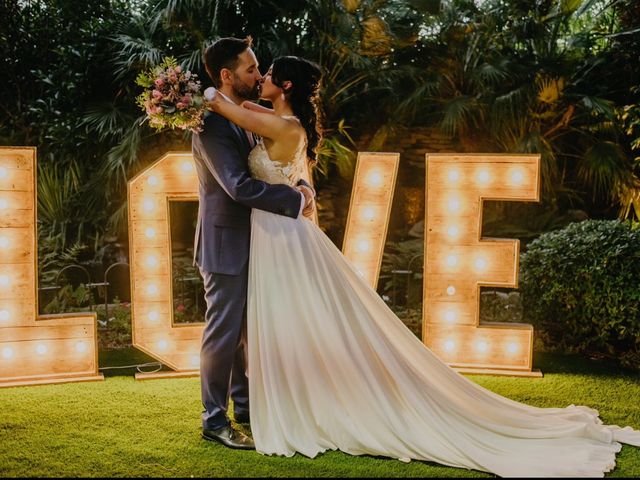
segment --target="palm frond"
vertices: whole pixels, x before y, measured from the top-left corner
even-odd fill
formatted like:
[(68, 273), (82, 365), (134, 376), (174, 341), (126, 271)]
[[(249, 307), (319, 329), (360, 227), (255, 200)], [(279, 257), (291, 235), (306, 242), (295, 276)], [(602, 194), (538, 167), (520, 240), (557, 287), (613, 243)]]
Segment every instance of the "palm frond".
[(444, 102), (443, 107), (443, 117), (441, 123), (441, 127), (444, 132), (452, 136), (463, 132), (468, 129), (471, 125), (474, 110), (477, 106), (476, 102), (474, 98), (466, 95), (461, 95), (450, 100)]
[(630, 172), (626, 160), (624, 153), (619, 145), (613, 142), (607, 141), (598, 141), (586, 151), (578, 169), (578, 177), (584, 184), (591, 188), (592, 192), (594, 198), (601, 197), (614, 200), (617, 192), (621, 190), (621, 186), (627, 184)]

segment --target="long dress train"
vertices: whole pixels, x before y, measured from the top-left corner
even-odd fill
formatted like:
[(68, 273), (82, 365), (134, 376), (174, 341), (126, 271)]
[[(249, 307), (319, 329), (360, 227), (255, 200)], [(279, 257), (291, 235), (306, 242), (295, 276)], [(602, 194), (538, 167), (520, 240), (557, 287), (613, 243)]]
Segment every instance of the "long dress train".
[[(431, 461), (445, 465), (491, 472), (501, 476), (601, 476), (615, 467), (615, 454), (621, 450), (621, 442), (640, 446), (640, 431), (603, 424), (597, 411), (587, 407), (537, 408), (513, 401), (477, 385), (443, 363), (403, 324), (361, 277), (325, 234), (312, 221), (285, 217), (253, 209), (249, 274), (248, 315), (248, 350), (252, 433), (259, 453), (291, 456), (298, 452), (311, 458), (327, 450), (338, 450), (355, 455), (365, 454)], [(264, 144), (259, 143), (248, 158), (252, 176), (274, 183), (296, 184), (304, 169), (304, 148), (300, 148), (295, 161), (287, 164), (270, 160)]]

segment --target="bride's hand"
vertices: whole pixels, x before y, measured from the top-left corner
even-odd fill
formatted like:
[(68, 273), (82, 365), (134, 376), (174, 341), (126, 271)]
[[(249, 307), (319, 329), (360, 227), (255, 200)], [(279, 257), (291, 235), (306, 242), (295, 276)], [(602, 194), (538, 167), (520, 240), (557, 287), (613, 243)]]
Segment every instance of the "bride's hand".
[(216, 106), (218, 105), (220, 100), (217, 89), (213, 87), (208, 87), (203, 93), (205, 105), (208, 109), (212, 111), (216, 111)]

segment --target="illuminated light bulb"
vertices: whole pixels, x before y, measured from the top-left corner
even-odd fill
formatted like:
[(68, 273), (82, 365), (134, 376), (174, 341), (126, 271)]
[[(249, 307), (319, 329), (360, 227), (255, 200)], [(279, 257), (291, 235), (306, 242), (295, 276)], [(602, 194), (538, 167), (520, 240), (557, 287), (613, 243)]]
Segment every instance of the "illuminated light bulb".
[(165, 350), (168, 348), (168, 344), (167, 340), (164, 339), (157, 341), (157, 345), (160, 350)]
[(10, 314), (8, 310), (4, 309), (2, 310), (0, 310), (0, 321), (5, 321), (9, 320), (10, 316)]
[(181, 164), (181, 170), (186, 173), (190, 172), (193, 170), (193, 166), (191, 163), (191, 162), (186, 161)]
[(368, 207), (364, 209), (362, 215), (364, 219), (370, 221), (374, 220), (375, 216), (375, 211), (373, 208), (369, 207)]
[(476, 349), (480, 352), (484, 353), (487, 352), (488, 349), (488, 345), (486, 341), (478, 341), (476, 344)]
[(200, 357), (197, 355), (192, 355), (190, 361), (191, 365), (194, 366), (199, 366), (200, 362)]
[(10, 243), (8, 238), (3, 236), (4, 237), (0, 237), (0, 248), (5, 249), (9, 247)]
[(460, 178), (460, 173), (459, 171), (455, 169), (451, 169), (448, 173), (448, 178), (449, 182), (453, 183), (457, 182)]
[(457, 198), (453, 198), (448, 200), (447, 206), (450, 212), (454, 213), (459, 211), (461, 207), (461, 203), (459, 199)]
[(457, 238), (459, 235), (459, 228), (456, 226), (449, 226), (447, 229), (447, 233), (449, 237), (453, 238)]
[(454, 311), (452, 310), (450, 310), (445, 313), (445, 320), (450, 323), (451, 323), (455, 322), (456, 318), (456, 315)]
[(158, 258), (154, 255), (151, 255), (147, 257), (146, 263), (148, 267), (152, 268), (156, 268), (159, 264)]
[(452, 340), (448, 340), (444, 342), (444, 347), (447, 352), (451, 352), (454, 351), (456, 346), (454, 341)]
[(370, 242), (367, 240), (363, 240), (365, 239), (358, 241), (358, 250), (361, 252), (366, 252), (370, 250)]
[(148, 198), (146, 198), (143, 203), (143, 207), (146, 212), (150, 212), (154, 210), (155, 206), (155, 204), (152, 199)]
[(456, 292), (456, 290), (454, 286), (448, 286), (446, 291), (449, 296), (453, 296)]
[(0, 167), (0, 179), (4, 179), (8, 177), (8, 171), (6, 167)]
[(150, 175), (147, 180), (148, 185), (152, 186), (156, 186), (159, 184), (159, 180), (157, 176), (153, 175)]
[(369, 184), (374, 187), (378, 187), (382, 185), (383, 178), (381, 174), (377, 171), (372, 171), (374, 172), (371, 172), (368, 178)]
[(481, 271), (485, 271), (488, 265), (488, 264), (485, 258), (477, 258), (475, 261), (475, 266), (476, 270)]
[(87, 350), (87, 345), (86, 343), (82, 341), (78, 341), (75, 345), (75, 350), (79, 353), (85, 353)]
[(519, 349), (518, 344), (512, 342), (507, 345), (507, 351), (512, 354), (516, 354)]
[(524, 180), (524, 174), (521, 170), (517, 169), (519, 170), (514, 170), (511, 174), (511, 181), (516, 184), (521, 184)]
[(457, 265), (458, 261), (458, 257), (455, 255), (448, 255), (446, 259), (446, 262), (447, 266), (451, 267), (455, 267)]
[(14, 354), (14, 352), (13, 348), (9, 347), (4, 347), (2, 351), (2, 354), (3, 358), (8, 359), (12, 358)]
[(486, 170), (482, 170), (478, 172), (477, 179), (478, 183), (482, 184), (486, 184), (489, 183), (491, 178), (489, 172)]
[(159, 290), (158, 289), (157, 285), (153, 284), (149, 284), (147, 288), (147, 293), (151, 295), (157, 295)]
[(5, 287), (9, 286), (10, 285), (10, 281), (9, 276), (5, 275), (0, 275), (0, 286)]
[(44, 355), (47, 353), (47, 349), (46, 345), (42, 344), (38, 344), (36, 347), (36, 353), (39, 355)]
[(154, 322), (158, 320), (159, 319), (159, 315), (158, 312), (154, 311), (150, 311), (148, 314), (148, 318), (149, 320)]
[(150, 227), (149, 227), (145, 229), (145, 236), (148, 238), (155, 238), (156, 234), (156, 230), (154, 228)]
[(2, 209), (3, 210), (8, 208), (9, 206), (9, 204), (7, 200), (5, 199), (0, 199), (0, 209)]

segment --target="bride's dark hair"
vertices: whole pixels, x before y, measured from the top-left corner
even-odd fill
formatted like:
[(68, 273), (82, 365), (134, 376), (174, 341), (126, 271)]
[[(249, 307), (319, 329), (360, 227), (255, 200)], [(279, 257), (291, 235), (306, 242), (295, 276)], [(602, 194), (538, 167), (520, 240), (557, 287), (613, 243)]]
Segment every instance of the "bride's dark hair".
[[(275, 59), (272, 66), (272, 82), (283, 90), (292, 107), (293, 112), (299, 119), (306, 132), (307, 138), (307, 155), (312, 165), (316, 164), (316, 152), (322, 137), (321, 114), (319, 93), (322, 71), (318, 65), (301, 57), (291, 56), (283, 56)], [(283, 85), (285, 81), (291, 81), (292, 87), (285, 89)]]

